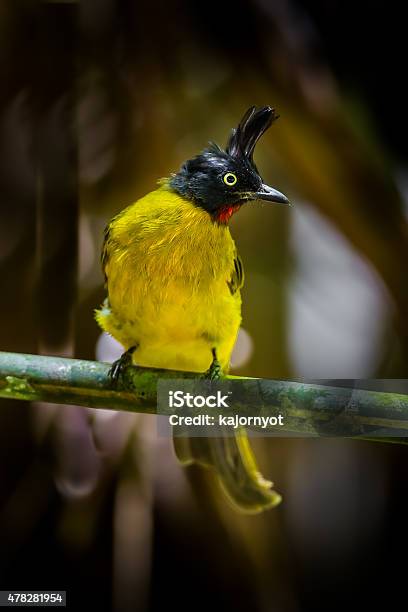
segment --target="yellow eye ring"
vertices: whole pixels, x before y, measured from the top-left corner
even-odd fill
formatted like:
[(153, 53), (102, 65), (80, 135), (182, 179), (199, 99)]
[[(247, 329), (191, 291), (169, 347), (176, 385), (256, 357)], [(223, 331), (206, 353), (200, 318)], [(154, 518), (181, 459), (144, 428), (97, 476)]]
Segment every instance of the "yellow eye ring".
[(237, 176), (234, 174), (230, 172), (228, 172), (223, 176), (223, 180), (226, 185), (230, 187), (234, 186), (237, 182)]

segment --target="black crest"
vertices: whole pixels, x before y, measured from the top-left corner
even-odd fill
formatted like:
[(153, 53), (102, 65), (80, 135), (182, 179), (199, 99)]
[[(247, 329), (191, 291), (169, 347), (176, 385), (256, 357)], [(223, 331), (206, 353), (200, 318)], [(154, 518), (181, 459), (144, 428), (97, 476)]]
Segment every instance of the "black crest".
[(226, 148), (226, 151), (231, 157), (239, 159), (245, 158), (253, 165), (253, 153), (257, 142), (264, 133), (279, 116), (276, 113), (275, 109), (268, 106), (258, 109), (254, 105), (247, 110), (237, 128), (233, 129)]

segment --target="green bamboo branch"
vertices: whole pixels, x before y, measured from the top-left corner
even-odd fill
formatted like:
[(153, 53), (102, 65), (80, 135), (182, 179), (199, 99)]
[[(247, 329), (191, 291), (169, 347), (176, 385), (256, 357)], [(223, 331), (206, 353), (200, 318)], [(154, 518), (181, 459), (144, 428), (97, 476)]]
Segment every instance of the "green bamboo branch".
[[(135, 367), (128, 367), (114, 389), (109, 374), (110, 365), (106, 363), (56, 357), (0, 352), (0, 397), (14, 399), (76, 405), (130, 412), (155, 414), (157, 409), (157, 384), (160, 379), (196, 379), (200, 376), (193, 373)], [(262, 400), (265, 411), (277, 410), (284, 415), (284, 431), (302, 435), (335, 435), (335, 429), (327, 429), (327, 424), (339, 422), (351, 437), (358, 435), (365, 439), (370, 438), (369, 432), (371, 428), (381, 431), (381, 437), (371, 438), (378, 441), (408, 443), (408, 395), (360, 390), (353, 390), (352, 395), (350, 389), (287, 381), (255, 379), (258, 393)], [(228, 376), (226, 380), (241, 380), (244, 386), (248, 380), (253, 384), (254, 379)]]

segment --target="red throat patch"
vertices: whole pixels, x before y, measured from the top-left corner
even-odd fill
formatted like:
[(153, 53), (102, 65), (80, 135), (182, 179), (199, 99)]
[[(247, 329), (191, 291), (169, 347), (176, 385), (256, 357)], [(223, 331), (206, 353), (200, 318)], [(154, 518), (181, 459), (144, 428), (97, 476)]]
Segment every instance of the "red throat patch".
[(241, 205), (242, 204), (232, 204), (234, 205), (230, 205), (222, 207), (219, 211), (216, 217), (216, 219), (219, 223), (223, 224), (227, 224), (232, 215), (240, 209)]

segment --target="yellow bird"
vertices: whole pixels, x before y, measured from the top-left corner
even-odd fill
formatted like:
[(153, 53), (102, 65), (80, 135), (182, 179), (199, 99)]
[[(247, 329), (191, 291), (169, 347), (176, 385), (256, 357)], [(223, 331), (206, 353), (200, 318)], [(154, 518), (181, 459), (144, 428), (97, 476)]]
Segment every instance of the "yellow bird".
[[(122, 211), (112, 219), (105, 231), (102, 260), (108, 296), (100, 309), (96, 311), (96, 319), (101, 327), (123, 345), (126, 353), (112, 366), (111, 373), (114, 380), (118, 379), (123, 368), (130, 362), (141, 366), (207, 373), (210, 378), (215, 378), (220, 370), (228, 372), (230, 359), (241, 321), (241, 289), (244, 278), (243, 267), (228, 227), (229, 218), (245, 203), (257, 200), (287, 204), (288, 200), (282, 193), (264, 184), (253, 160), (253, 151), (258, 140), (277, 117), (274, 109), (251, 107), (231, 134), (225, 151), (213, 143), (199, 155), (186, 161), (177, 173), (159, 181), (159, 187)], [(245, 432), (242, 428), (233, 436), (213, 438), (190, 438), (174, 437), (175, 452), (183, 464), (197, 463), (214, 468), (225, 493), (238, 508), (247, 512), (256, 512), (279, 503), (280, 497), (260, 474)]]

